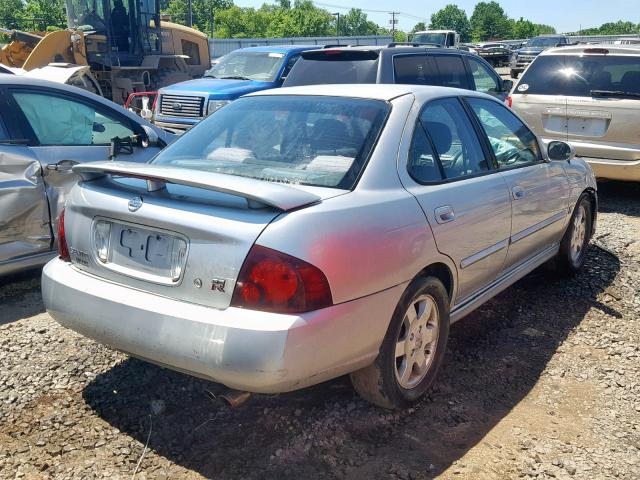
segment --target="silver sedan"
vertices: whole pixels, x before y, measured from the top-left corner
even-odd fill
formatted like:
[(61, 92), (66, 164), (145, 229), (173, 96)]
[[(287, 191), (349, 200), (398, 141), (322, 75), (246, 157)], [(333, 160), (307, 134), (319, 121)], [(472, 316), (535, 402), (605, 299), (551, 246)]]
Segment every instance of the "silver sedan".
[(73, 168), (84, 180), (71, 191), (60, 226), (60, 255), (43, 269), (43, 296), (48, 311), (61, 324), (115, 348), (154, 363), (219, 382), (233, 389), (262, 393), (291, 391), (349, 373), (360, 395), (382, 407), (402, 408), (419, 399), (433, 382), (444, 355), (450, 325), (540, 265), (552, 260), (560, 271), (572, 273), (581, 268), (596, 222), (596, 184), (589, 166), (574, 156), (571, 146), (557, 141), (545, 146), (513, 112), (488, 95), (455, 89), (397, 85), (333, 85), (280, 89), (249, 95), (221, 109), (160, 153), (150, 163), (108, 162), (79, 165)]

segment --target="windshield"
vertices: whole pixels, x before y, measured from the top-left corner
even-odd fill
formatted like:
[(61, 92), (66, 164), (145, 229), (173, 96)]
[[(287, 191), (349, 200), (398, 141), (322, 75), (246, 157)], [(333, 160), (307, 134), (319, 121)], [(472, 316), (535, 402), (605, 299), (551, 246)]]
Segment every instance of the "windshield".
[(274, 81), (282, 65), (285, 56), (283, 53), (265, 52), (248, 52), (236, 51), (222, 57), (211, 69), (206, 72), (205, 76), (214, 78), (241, 79), (260, 81)]
[(420, 33), (422, 34), (417, 34), (412, 37), (412, 42), (417, 43), (431, 43), (443, 45), (446, 44), (446, 33)]
[(597, 91), (624, 92), (631, 94), (640, 94), (640, 56), (584, 56), (553, 55), (538, 57), (525, 72), (516, 89), (515, 93), (574, 96), (590, 96)]
[(94, 31), (98, 33), (106, 33), (105, 15), (102, 0), (66, 0), (66, 8), (69, 27), (84, 31)]
[(566, 43), (563, 38), (559, 37), (560, 38), (534, 38), (529, 40), (526, 44), (527, 47), (554, 47), (558, 44), (562, 43), (562, 44)]
[(351, 189), (362, 171), (391, 107), (385, 101), (319, 96), (277, 96), (243, 97), (224, 107), (201, 122), (164, 150), (154, 159), (154, 163), (184, 168), (235, 175), (280, 183), (319, 186)]

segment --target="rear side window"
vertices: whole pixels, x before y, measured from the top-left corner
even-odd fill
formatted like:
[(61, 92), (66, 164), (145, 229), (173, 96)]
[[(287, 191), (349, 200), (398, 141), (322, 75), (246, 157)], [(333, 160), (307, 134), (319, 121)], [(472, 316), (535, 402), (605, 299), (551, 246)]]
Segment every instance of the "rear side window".
[(432, 57), (436, 64), (439, 74), (439, 80), (437, 85), (456, 88), (469, 89), (470, 87), (462, 58), (457, 55), (433, 55)]
[(395, 78), (395, 83), (402, 84), (433, 85), (439, 85), (438, 75), (434, 70), (434, 65), (427, 55), (397, 55), (393, 57), (393, 61)]
[(554, 55), (538, 57), (525, 72), (514, 93), (529, 94), (574, 96), (590, 96), (595, 93), (602, 92), (616, 92), (616, 94), (631, 94), (630, 96), (640, 95), (640, 56), (588, 55), (583, 56)]
[(434, 154), (429, 138), (428, 138), (422, 122), (418, 121), (415, 130), (411, 145), (408, 167), (409, 174), (417, 181), (421, 183), (428, 183), (442, 180), (442, 174), (439, 163)]
[(456, 98), (447, 98), (429, 103), (420, 116), (420, 120), (428, 133), (434, 145), (446, 179), (452, 179), (470, 176), (489, 170), (489, 166), (473, 126), (461, 104)]
[(4, 125), (2, 118), (0, 118), (0, 141), (1, 141), (9, 139), (8, 131)]
[(312, 55), (303, 54), (302, 58), (294, 65), (282, 86), (310, 85), (315, 84), (341, 84), (364, 83), (376, 83), (378, 63), (378, 55), (370, 52), (339, 52), (327, 50), (316, 52)]

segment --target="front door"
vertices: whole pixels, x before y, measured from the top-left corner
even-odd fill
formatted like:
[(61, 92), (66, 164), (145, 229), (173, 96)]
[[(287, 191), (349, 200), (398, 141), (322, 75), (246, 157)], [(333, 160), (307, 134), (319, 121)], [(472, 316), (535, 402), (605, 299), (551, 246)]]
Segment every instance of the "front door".
[(509, 188), (512, 204), (512, 223), (509, 249), (504, 268), (505, 272), (516, 267), (523, 262), (560, 241), (570, 212), (569, 205), (570, 188), (561, 162), (549, 162), (544, 159), (535, 136), (524, 123), (503, 105), (486, 99), (467, 97), (467, 101), (486, 133), (501, 173)]
[(429, 222), (439, 251), (452, 259), (456, 266), (458, 275), (458, 286), (455, 304), (459, 304), (493, 282), (501, 271), (506, 257), (511, 224), (511, 204), (507, 187), (503, 177), (491, 167), (490, 152), (483, 148), (475, 130), (461, 102), (456, 97), (432, 101), (426, 105), (415, 127), (408, 165), (409, 174), (415, 182), (404, 185), (418, 200)]
[(49, 211), (40, 164), (28, 147), (21, 145), (21, 139), (9, 132), (9, 122), (2, 118), (8, 110), (4, 109), (5, 99), (0, 93), (0, 266), (6, 262), (10, 262), (19, 258), (47, 252), (51, 249), (52, 238), (49, 222)]
[[(72, 165), (83, 162), (108, 160), (110, 139), (114, 137), (127, 137), (135, 135), (139, 130), (131, 119), (97, 103), (92, 102), (83, 97), (36, 89), (15, 87), (8, 90), (15, 110), (20, 114), (18, 120), (31, 138), (32, 142), (29, 149), (41, 164), (55, 232), (58, 216), (64, 205), (65, 197), (78, 178), (71, 170)], [(146, 148), (134, 147), (133, 154), (121, 154), (120, 160), (145, 162), (160, 150), (154, 147)]]

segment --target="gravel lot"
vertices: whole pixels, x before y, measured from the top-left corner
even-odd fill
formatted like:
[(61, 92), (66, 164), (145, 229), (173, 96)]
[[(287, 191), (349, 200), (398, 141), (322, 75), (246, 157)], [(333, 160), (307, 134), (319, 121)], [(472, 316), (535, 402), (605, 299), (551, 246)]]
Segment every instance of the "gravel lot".
[(601, 184), (598, 232), (582, 275), (563, 280), (544, 269), (535, 272), (453, 327), (444, 369), (430, 396), (414, 409), (395, 414), (374, 408), (357, 398), (344, 378), (298, 392), (276, 396), (255, 396), (240, 409), (232, 410), (211, 399), (222, 387), (131, 359), (58, 326), (45, 312), (40, 299), (38, 274), (24, 275), (0, 282), (0, 478), (148, 478), (284, 479), (331, 478), (384, 479), (471, 478), (476, 479), (531, 478), (640, 479), (640, 273), (640, 185)]

